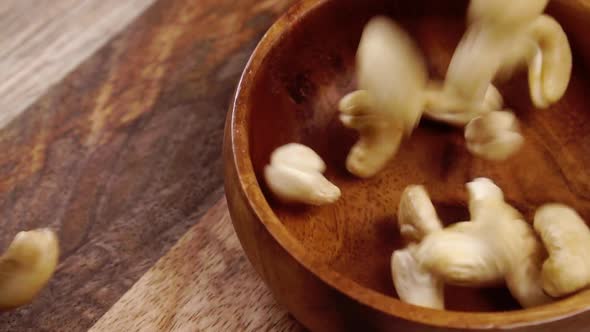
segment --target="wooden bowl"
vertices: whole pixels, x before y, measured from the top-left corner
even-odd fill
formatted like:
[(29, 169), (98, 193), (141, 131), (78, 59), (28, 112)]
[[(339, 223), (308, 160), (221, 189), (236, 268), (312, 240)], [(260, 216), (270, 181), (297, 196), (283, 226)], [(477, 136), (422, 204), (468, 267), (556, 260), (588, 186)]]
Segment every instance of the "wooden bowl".
[[(526, 310), (519, 309), (505, 289), (447, 289), (447, 311), (430, 310), (402, 303), (397, 299), (391, 279), (389, 263), (392, 251), (402, 245), (395, 224), (395, 215), (401, 191), (408, 184), (425, 184), (442, 218), (449, 223), (467, 219), (465, 182), (479, 176), (490, 177), (504, 189), (508, 200), (523, 212), (530, 221), (534, 210), (543, 203), (558, 201), (574, 207), (586, 220), (590, 220), (590, 101), (587, 96), (590, 84), (584, 62), (590, 59), (590, 37), (585, 28), (590, 17), (590, 3), (585, 0), (554, 0), (548, 9), (566, 29), (575, 52), (573, 77), (565, 97), (549, 110), (536, 110), (531, 105), (524, 74), (500, 86), (508, 106), (515, 110), (522, 122), (526, 143), (519, 155), (503, 163), (486, 162), (472, 157), (465, 149), (461, 131), (424, 121), (385, 170), (372, 179), (360, 180), (350, 175), (344, 168), (346, 155), (356, 138), (356, 133), (343, 127), (339, 121), (336, 106), (340, 97), (354, 89), (354, 57), (363, 26), (375, 14), (385, 14), (395, 18), (412, 34), (427, 57), (431, 76), (442, 78), (454, 49), (464, 30), (466, 2), (430, 0), (302, 0), (291, 9), (267, 32), (246, 67), (227, 120), (224, 145), (226, 194), (235, 229), (251, 262), (275, 295), (303, 325), (314, 331), (500, 331), (590, 331), (590, 292), (585, 292), (550, 305)], [(273, 149), (290, 142), (302, 142), (317, 151), (328, 164), (327, 177), (341, 188), (343, 195), (336, 204), (322, 207), (286, 206), (274, 200), (264, 185), (262, 171)]]

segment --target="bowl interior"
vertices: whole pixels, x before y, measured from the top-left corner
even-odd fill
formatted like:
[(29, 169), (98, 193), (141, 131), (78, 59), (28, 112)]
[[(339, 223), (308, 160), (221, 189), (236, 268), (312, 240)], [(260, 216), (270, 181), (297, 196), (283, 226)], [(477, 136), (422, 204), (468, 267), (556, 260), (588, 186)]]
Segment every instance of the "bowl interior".
[[(487, 162), (473, 157), (466, 151), (461, 130), (423, 120), (411, 138), (405, 141), (400, 151), (383, 172), (368, 180), (357, 179), (346, 171), (344, 162), (348, 151), (357, 138), (356, 133), (344, 127), (338, 120), (337, 104), (342, 95), (355, 89), (354, 58), (363, 25), (375, 14), (384, 14), (394, 18), (411, 34), (425, 55), (432, 78), (442, 79), (454, 50), (465, 28), (465, 1), (376, 1), (339, 0), (330, 2), (306, 16), (297, 24), (293, 25), (266, 57), (257, 74), (250, 100), (250, 155), (257, 178), (270, 205), (285, 227), (298, 239), (314, 258), (363, 286), (395, 298), (389, 264), (392, 251), (403, 246), (396, 225), (396, 211), (400, 195), (406, 185), (423, 184), (427, 187), (439, 214), (446, 223), (468, 220), (465, 183), (479, 176), (490, 177), (504, 190), (508, 201), (524, 213), (530, 222), (536, 207), (548, 202), (562, 202), (575, 208), (586, 220), (590, 220), (590, 106), (584, 94), (590, 90), (590, 83), (580, 54), (575, 54), (573, 76), (565, 98), (547, 110), (537, 110), (531, 105), (525, 72), (499, 85), (507, 106), (515, 111), (520, 119), (526, 143), (518, 155), (503, 163)], [(278, 203), (265, 189), (262, 171), (274, 149), (289, 142), (300, 142), (313, 148), (328, 163), (327, 177), (342, 189), (342, 197), (336, 204), (322, 207), (289, 206)], [(506, 289), (470, 289), (453, 287), (447, 291), (447, 308), (451, 310), (489, 312), (512, 310), (519, 308)], [(570, 37), (576, 53), (575, 38)]]

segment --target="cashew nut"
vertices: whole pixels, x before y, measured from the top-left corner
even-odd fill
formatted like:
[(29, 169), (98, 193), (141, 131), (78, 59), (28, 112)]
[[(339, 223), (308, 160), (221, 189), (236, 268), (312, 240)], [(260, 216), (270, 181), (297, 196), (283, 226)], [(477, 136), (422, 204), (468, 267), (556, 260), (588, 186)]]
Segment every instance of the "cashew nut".
[(495, 285), (505, 282), (510, 291), (524, 308), (550, 302), (551, 298), (545, 295), (541, 286), (541, 264), (546, 254), (542, 245), (529, 224), (525, 222), (519, 212), (504, 201), (502, 192), (490, 179), (480, 178), (467, 184), (470, 200), (469, 205), (472, 221), (457, 223), (440, 231), (429, 234), (419, 245), (415, 257), (421, 267), (432, 273), (447, 283), (460, 286), (478, 287)]
[(529, 85), (531, 97), (535, 106), (539, 108), (545, 108), (561, 99), (565, 93), (571, 77), (573, 63), (571, 49), (566, 35), (562, 28), (556, 20), (546, 15), (542, 15), (538, 19), (534, 21), (530, 29), (533, 40), (535, 40), (538, 47), (533, 58), (529, 62)]
[(358, 90), (345, 96), (340, 102), (339, 108), (341, 112), (340, 119), (345, 126), (355, 129), (360, 133), (360, 140), (353, 146), (348, 155), (346, 165), (348, 171), (357, 176), (363, 178), (371, 177), (381, 170), (386, 164), (397, 152), (400, 146), (402, 140), (403, 134), (398, 125), (391, 121), (384, 119), (381, 114), (374, 112), (376, 108), (371, 105), (370, 97), (367, 91), (363, 90)]
[(532, 100), (536, 107), (545, 108), (562, 97), (569, 83), (572, 66), (572, 56), (567, 37), (559, 24), (552, 18), (542, 14), (548, 0), (525, 0), (516, 2), (505, 0), (496, 1), (472, 0), (469, 9), (469, 28), (455, 52), (448, 70), (445, 82), (445, 90), (454, 91), (459, 97), (469, 101), (481, 101), (489, 84), (496, 78), (511, 75), (514, 70), (527, 62), (529, 69), (529, 86)]
[(500, 93), (493, 85), (489, 85), (482, 100), (480, 101), (471, 101), (463, 98), (453, 91), (445, 90), (443, 84), (436, 82), (430, 82), (429, 86), (426, 93), (426, 107), (424, 115), (433, 120), (449, 124), (454, 126), (463, 127), (473, 119), (489, 112), (502, 109), (503, 99)]
[(407, 242), (419, 242), (427, 235), (440, 230), (443, 228), (442, 223), (439, 218), (426, 190), (422, 185), (414, 185), (406, 187), (401, 196), (397, 214), (398, 223), (401, 235)]
[(411, 245), (407, 248), (402, 250), (398, 250), (393, 253), (391, 259), (391, 271), (394, 285), (400, 299), (404, 302), (419, 306), (442, 310), (444, 307), (444, 284), (442, 281), (419, 265), (414, 256), (416, 249), (415, 245)]
[(511, 27), (521, 25), (530, 22), (542, 14), (549, 1), (550, 0), (521, 0), (516, 2), (511, 0), (497, 0), (493, 1), (485, 0), (471, 0), (468, 10), (468, 20), (470, 23), (479, 22), (509, 29)]
[(41, 290), (47, 283), (55, 271), (58, 262), (59, 248), (56, 235), (51, 230), (45, 229), (41, 229), (18, 233), (6, 251), (0, 258), (0, 309), (5, 310), (15, 308), (29, 303)]
[(469, 122), (465, 129), (465, 136), (467, 148), (473, 155), (489, 160), (501, 161), (507, 159), (519, 150), (522, 146), (524, 142), (524, 138), (520, 132), (518, 121), (513, 113), (505, 111), (494, 111), (475, 118)]
[(343, 123), (348, 127), (358, 130), (361, 138), (348, 154), (347, 169), (352, 173), (363, 178), (372, 176), (379, 172), (396, 153), (404, 135), (409, 135), (417, 125), (421, 117), (425, 99), (424, 94), (427, 78), (426, 67), (421, 54), (409, 36), (389, 18), (377, 17), (369, 21), (363, 32), (357, 53), (357, 74), (359, 90), (344, 97), (339, 106)]
[(462, 222), (453, 225), (442, 231), (431, 234), (422, 241), (415, 256), (422, 267), (443, 279), (447, 283), (459, 286), (481, 287), (499, 285), (504, 281), (505, 269), (503, 262), (496, 252), (494, 247), (490, 245), (486, 239), (485, 231), (495, 231), (494, 227), (485, 228), (483, 224), (472, 222)]
[(540, 236), (550, 256), (543, 265), (542, 272), (543, 288), (550, 296), (559, 297), (571, 294), (590, 286), (590, 231), (584, 221), (573, 209), (561, 204), (547, 204), (538, 209), (534, 218), (534, 227)]
[(322, 159), (310, 148), (300, 144), (295, 143), (291, 143), (278, 148), (272, 153), (270, 165), (267, 165), (264, 170), (264, 175), (269, 189), (281, 200), (288, 203), (305, 203), (313, 205), (321, 205), (335, 202), (341, 195), (340, 189), (330, 182), (322, 175), (326, 168), (326, 166)]

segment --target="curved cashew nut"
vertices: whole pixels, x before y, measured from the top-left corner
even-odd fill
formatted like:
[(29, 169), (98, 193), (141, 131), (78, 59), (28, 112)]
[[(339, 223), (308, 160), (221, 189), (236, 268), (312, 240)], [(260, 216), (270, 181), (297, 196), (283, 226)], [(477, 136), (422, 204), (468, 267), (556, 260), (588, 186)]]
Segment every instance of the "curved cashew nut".
[(459, 286), (495, 286), (500, 284), (504, 281), (505, 267), (501, 259), (487, 241), (481, 224), (473, 222), (462, 222), (454, 225), (442, 231), (431, 234), (424, 239), (415, 256), (422, 267), (443, 279), (446, 283)]
[(310, 148), (300, 144), (295, 143), (291, 143), (276, 149), (271, 156), (271, 163), (264, 168), (264, 175), (269, 189), (281, 200), (288, 203), (292, 202), (303, 203), (314, 205), (321, 205), (335, 202), (341, 195), (340, 189), (327, 180), (322, 174), (325, 170), (326, 166), (320, 157)]
[(522, 64), (528, 63), (529, 71), (529, 87), (533, 103), (539, 108), (545, 108), (559, 100), (564, 94), (570, 81), (572, 66), (572, 53), (566, 35), (560, 25), (552, 18), (542, 14), (548, 0), (525, 0), (516, 2), (505, 0), (496, 1), (472, 0), (468, 12), (470, 26), (454, 54), (445, 81), (445, 90), (456, 91), (460, 97), (470, 101), (478, 101), (482, 99), (486, 89), (493, 79), (510, 75)]
[(546, 254), (543, 247), (529, 224), (525, 222), (519, 212), (504, 201), (502, 192), (490, 179), (480, 178), (467, 184), (470, 200), (469, 205), (472, 221), (455, 224), (441, 231), (430, 234), (420, 244), (415, 255), (419, 265), (447, 283), (462, 286), (477, 287), (495, 285), (505, 282), (512, 294), (522, 306), (527, 307), (548, 303), (553, 299), (545, 295), (541, 286), (541, 264)]
[(418, 263), (414, 256), (416, 249), (415, 245), (411, 245), (407, 248), (402, 250), (398, 250), (393, 253), (391, 259), (391, 271), (394, 284), (397, 293), (400, 299), (404, 302), (419, 306), (443, 310), (444, 308), (444, 283), (434, 275), (422, 267)]
[(41, 290), (47, 283), (55, 271), (58, 262), (59, 248), (56, 235), (52, 231), (45, 229), (36, 230), (18, 233), (6, 251), (0, 258), (0, 309), (4, 310), (18, 307), (29, 303)]
[(534, 218), (534, 227), (540, 236), (549, 253), (549, 257), (543, 265), (542, 272), (543, 288), (550, 296), (559, 297), (571, 294), (590, 286), (590, 231), (584, 221), (573, 209), (561, 204), (547, 204), (538, 209)]
[(406, 187), (401, 196), (397, 214), (397, 219), (401, 235), (406, 241), (413, 242), (420, 242), (426, 236), (437, 231), (442, 230), (443, 226), (439, 218), (427, 192), (423, 185), (414, 185)]
[(374, 112), (375, 108), (371, 103), (371, 98), (369, 94), (366, 90), (358, 90), (347, 95), (340, 101), (339, 108), (341, 112), (340, 119), (345, 126), (355, 129), (359, 132), (360, 136), (359, 141), (353, 146), (348, 155), (346, 165), (348, 171), (357, 176), (363, 178), (368, 178), (374, 175), (382, 169), (391, 158), (395, 155), (399, 148), (403, 137), (403, 133), (400, 129), (398, 125), (384, 118), (381, 114)]
[(538, 19), (534, 21), (530, 29), (531, 36), (538, 46), (534, 56), (529, 62), (529, 85), (531, 98), (535, 106), (539, 108), (545, 108), (561, 99), (565, 93), (570, 81), (573, 63), (571, 49), (566, 35), (559, 23), (554, 19), (546, 15), (542, 15)]
[(501, 161), (505, 160), (518, 151), (522, 146), (524, 142), (524, 138), (520, 132), (518, 121), (513, 113), (505, 111), (494, 111), (475, 118), (469, 122), (465, 129), (464, 135), (466, 140), (467, 149), (474, 155), (488, 160)]
[(463, 127), (475, 118), (495, 110), (500, 110), (503, 104), (503, 100), (502, 96), (495, 86), (489, 84), (482, 101), (473, 101), (463, 98), (453, 91), (449, 91), (440, 83), (431, 82), (426, 93), (426, 103), (424, 115), (433, 120), (459, 127)]
[(421, 116), (424, 103), (424, 90), (427, 78), (426, 68), (422, 56), (409, 36), (389, 18), (377, 17), (368, 22), (363, 32), (357, 53), (357, 71), (359, 90), (342, 98), (339, 107), (343, 124), (359, 131), (360, 139), (350, 152), (347, 161), (347, 167), (350, 172), (360, 177), (366, 178), (374, 175), (382, 169), (398, 150), (403, 135), (409, 135), (417, 125)]
[[(468, 206), (471, 220), (478, 221), (494, 220), (498, 218), (505, 219), (519, 219), (523, 217), (517, 210), (506, 204), (503, 192), (493, 181), (488, 178), (481, 177), (473, 180), (467, 183), (466, 187), (468, 194)], [(497, 212), (502, 212), (502, 214), (498, 216)], [(499, 209), (495, 207), (500, 206)]]

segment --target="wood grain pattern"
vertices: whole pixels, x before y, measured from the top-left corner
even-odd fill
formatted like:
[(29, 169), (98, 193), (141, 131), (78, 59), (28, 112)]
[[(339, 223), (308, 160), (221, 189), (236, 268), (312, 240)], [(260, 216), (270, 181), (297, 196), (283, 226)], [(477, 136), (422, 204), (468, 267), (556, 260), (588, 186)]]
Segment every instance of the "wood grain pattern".
[(0, 131), (0, 201), (3, 231), (0, 235), (0, 247), (5, 246), (17, 231), (44, 226), (55, 228), (60, 235), (62, 255), (57, 273), (43, 293), (30, 305), (0, 316), (0, 331), (83, 331), (90, 327), (150, 267), (193, 225), (204, 211), (222, 195), (221, 145), (223, 125), (228, 103), (243, 67), (256, 43), (277, 15), (289, 5), (289, 1), (167, 0), (156, 3), (122, 34), (110, 42), (40, 100)]
[(4, 0), (0, 2), (0, 129), (39, 98), (49, 87), (58, 82), (67, 74), (119, 32), (148, 7), (155, 0), (130, 0), (126, 1), (110, 0)]
[[(453, 288), (447, 292), (445, 312), (408, 305), (397, 300), (391, 278), (390, 261), (392, 252), (404, 245), (396, 225), (396, 213), (402, 191), (408, 185), (423, 184), (429, 192), (442, 220), (448, 223), (468, 220), (466, 183), (478, 177), (490, 177), (504, 190), (506, 199), (530, 221), (536, 208), (545, 203), (559, 202), (572, 206), (590, 223), (590, 117), (587, 94), (590, 86), (587, 55), (578, 40), (589, 40), (585, 27), (590, 15), (586, 0), (554, 0), (551, 10), (570, 36), (575, 54), (574, 69), (569, 87), (564, 97), (546, 110), (538, 110), (531, 104), (525, 72), (499, 86), (508, 108), (513, 109), (520, 121), (525, 143), (517, 155), (502, 163), (486, 162), (467, 153), (462, 130), (424, 120), (403, 145), (384, 170), (368, 180), (356, 179), (346, 171), (344, 160), (359, 134), (342, 126), (337, 108), (339, 99), (355, 88), (354, 61), (359, 39), (366, 22), (376, 15), (387, 15), (395, 19), (417, 42), (424, 53), (431, 78), (442, 79), (465, 26), (466, 1), (403, 0), (305, 0), (300, 2), (272, 28), (255, 52), (245, 71), (226, 127), (225, 152), (225, 185), (228, 204), (235, 228), (249, 258), (275, 295), (303, 325), (315, 331), (340, 331), (469, 332), (478, 331), (549, 332), (553, 331), (586, 332), (590, 323), (590, 290), (545, 306), (520, 310), (506, 290)], [(291, 142), (300, 142), (314, 149), (327, 164), (326, 177), (343, 191), (337, 203), (319, 207), (286, 205), (273, 198), (264, 184), (263, 173), (273, 149)], [(294, 288), (304, 289), (309, 293), (291, 292)]]
[(245, 256), (231, 225), (225, 199), (221, 199), (194, 227), (189, 230), (175, 246), (156, 264), (91, 328), (90, 332), (130, 331), (299, 331), (303, 330), (274, 299), (267, 288), (259, 278)]

